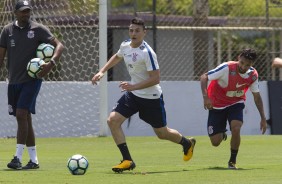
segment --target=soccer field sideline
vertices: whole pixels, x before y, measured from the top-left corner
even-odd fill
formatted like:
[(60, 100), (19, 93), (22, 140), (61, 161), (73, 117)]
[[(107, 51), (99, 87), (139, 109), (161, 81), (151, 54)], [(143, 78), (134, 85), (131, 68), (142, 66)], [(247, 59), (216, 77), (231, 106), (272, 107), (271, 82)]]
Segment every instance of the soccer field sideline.
[[(121, 174), (116, 174), (111, 171), (111, 167), (119, 162), (121, 156), (111, 137), (55, 138), (38, 138), (37, 143), (40, 166), (40, 170), (26, 171), (14, 171), (6, 168), (6, 165), (14, 153), (14, 145), (15, 139), (0, 139), (0, 157), (0, 183), (96, 183), (152, 183), (156, 184), (171, 183), (255, 183), (281, 183), (282, 157), (282, 147), (281, 149), (282, 136), (268, 136), (242, 136), (242, 143), (237, 162), (240, 169), (235, 171), (227, 169), (227, 162), (229, 158), (229, 139), (217, 148), (211, 146), (207, 136), (196, 136), (197, 142), (193, 158), (188, 162), (182, 161), (182, 151), (180, 146), (169, 142), (160, 140), (156, 137), (128, 137), (127, 141), (135, 162), (137, 166), (135, 170)], [(85, 175), (79, 176), (74, 176), (70, 174), (66, 166), (68, 158), (72, 155), (79, 153), (87, 157), (90, 165)], [(23, 162), (27, 162), (28, 156), (27, 151), (25, 150)]]

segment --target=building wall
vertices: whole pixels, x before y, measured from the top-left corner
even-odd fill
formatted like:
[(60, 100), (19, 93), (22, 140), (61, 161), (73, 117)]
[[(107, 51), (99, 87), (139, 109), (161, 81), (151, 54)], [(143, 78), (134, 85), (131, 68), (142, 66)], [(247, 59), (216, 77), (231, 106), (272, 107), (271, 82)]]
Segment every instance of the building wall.
[[(99, 86), (94, 87), (88, 82), (44, 82), (38, 97), (37, 106), (37, 114), (33, 116), (33, 123), (37, 137), (64, 137), (97, 136), (99, 133), (101, 122), (99, 122)], [(203, 103), (199, 81), (188, 81), (182, 82), (162, 81), (161, 84), (163, 91), (167, 116), (168, 126), (178, 130), (184, 135), (207, 135), (206, 124), (208, 112), (203, 109)], [(0, 137), (15, 137), (17, 126), (15, 117), (8, 115), (7, 98), (7, 84), (0, 81), (0, 118), (0, 122), (2, 126), (0, 130)], [(247, 135), (260, 135), (260, 117), (253, 101), (252, 95), (248, 91), (247, 96), (246, 106), (244, 110), (244, 124), (242, 128), (242, 134)], [(138, 118), (137, 114), (132, 117), (130, 127), (127, 129), (127, 121), (123, 124), (126, 136), (151, 136), (155, 135), (151, 127), (147, 124)], [(108, 113), (122, 94), (118, 86), (120, 82), (108, 82)], [(269, 107), (267, 86), (267, 82), (260, 82), (260, 88), (266, 114), (266, 118), (269, 119)], [(106, 133), (110, 137), (110, 130)], [(268, 129), (267, 134), (271, 133)]]

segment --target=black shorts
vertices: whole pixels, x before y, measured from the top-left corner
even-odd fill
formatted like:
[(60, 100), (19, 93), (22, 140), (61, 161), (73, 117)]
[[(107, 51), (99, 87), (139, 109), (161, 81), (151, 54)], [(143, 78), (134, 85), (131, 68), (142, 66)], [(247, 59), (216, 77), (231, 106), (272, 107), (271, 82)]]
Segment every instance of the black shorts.
[(26, 109), (31, 113), (35, 114), (35, 110), (36, 100), (37, 97), (41, 87), (42, 81), (41, 79), (37, 79), (39, 80), (34, 80), (27, 82), (19, 84), (9, 84), (8, 87), (8, 96), (9, 114), (12, 115), (16, 116), (16, 109)]
[(209, 112), (207, 126), (208, 135), (211, 136), (222, 132), (226, 132), (227, 120), (229, 123), (229, 127), (232, 120), (238, 120), (243, 122), (243, 110), (245, 106), (244, 103), (238, 103), (223, 109), (215, 109), (209, 110)]
[(139, 117), (147, 123), (151, 125), (152, 127), (157, 128), (165, 127), (167, 125), (166, 118), (166, 113), (164, 105), (163, 96), (162, 94), (159, 99), (149, 99), (141, 98), (136, 96), (131, 92), (125, 92), (123, 96), (118, 100), (116, 107), (114, 107), (113, 111), (120, 113), (122, 115), (127, 118), (128, 118), (139, 111)]

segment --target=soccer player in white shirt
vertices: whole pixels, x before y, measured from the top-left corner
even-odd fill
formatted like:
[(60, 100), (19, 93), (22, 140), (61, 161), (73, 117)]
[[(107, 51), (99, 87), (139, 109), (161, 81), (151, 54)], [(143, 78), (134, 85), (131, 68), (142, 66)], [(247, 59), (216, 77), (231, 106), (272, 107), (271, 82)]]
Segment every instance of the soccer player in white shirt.
[(112, 134), (113, 138), (123, 157), (122, 162), (111, 169), (115, 172), (120, 173), (126, 170), (132, 170), (136, 166), (132, 159), (126, 143), (125, 136), (121, 126), (124, 121), (139, 111), (139, 117), (147, 123), (151, 125), (158, 138), (171, 141), (182, 145), (184, 154), (183, 160), (187, 161), (191, 159), (196, 141), (193, 137), (188, 139), (183, 136), (176, 130), (167, 127), (166, 116), (162, 92), (161, 88), (159, 84), (160, 80), (160, 72), (156, 54), (148, 44), (143, 40), (146, 34), (146, 30), (144, 22), (141, 18), (133, 18), (129, 27), (129, 32), (130, 40), (122, 42), (120, 48), (117, 53), (113, 55), (103, 68), (92, 78), (92, 83), (95, 84), (101, 79), (106, 71), (117, 64), (123, 59), (126, 65), (128, 71), (131, 77), (131, 81), (121, 81), (119, 86), (124, 93), (117, 103), (117, 105), (109, 115), (107, 122)]

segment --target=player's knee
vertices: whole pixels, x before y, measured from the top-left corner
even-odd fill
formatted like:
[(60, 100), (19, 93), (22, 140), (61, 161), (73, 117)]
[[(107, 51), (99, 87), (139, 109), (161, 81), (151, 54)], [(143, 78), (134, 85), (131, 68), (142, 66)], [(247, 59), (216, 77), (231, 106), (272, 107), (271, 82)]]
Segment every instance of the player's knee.
[(231, 135), (239, 135), (240, 133), (241, 126), (236, 126), (232, 127), (231, 133), (233, 134)]
[(107, 120), (107, 123), (109, 127), (113, 127), (115, 123), (113, 122), (115, 122), (114, 118), (109, 117)]
[(27, 110), (17, 110), (16, 113), (16, 118), (18, 122), (27, 122), (27, 118), (28, 114)]
[(212, 146), (216, 147), (219, 146), (222, 141), (218, 135), (213, 135), (215, 136), (210, 137), (210, 139)]
[(109, 116), (108, 120), (107, 118), (107, 123), (110, 128), (113, 128), (121, 126), (121, 122), (122, 120), (116, 116)]
[(212, 146), (216, 147), (220, 145), (221, 141), (211, 141)]

